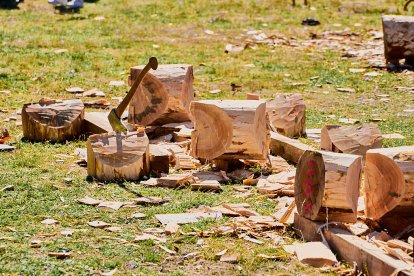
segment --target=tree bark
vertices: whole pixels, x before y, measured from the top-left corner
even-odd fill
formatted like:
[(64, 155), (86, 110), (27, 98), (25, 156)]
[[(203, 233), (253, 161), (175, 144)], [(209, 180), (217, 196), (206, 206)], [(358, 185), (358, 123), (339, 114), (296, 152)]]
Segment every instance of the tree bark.
[(145, 132), (131, 132), (127, 134), (119, 133), (110, 133), (98, 134), (90, 136), (87, 143), (87, 150), (88, 160), (87, 164), (88, 174), (102, 181), (131, 180), (137, 180), (141, 177), (148, 175), (149, 171), (149, 140)]
[(357, 218), (357, 207), (359, 192), (359, 186), (361, 177), (362, 163), (360, 156), (319, 151), (306, 151), (300, 159), (297, 167), (295, 181), (295, 199), (299, 214), (304, 217), (318, 221), (324, 221), (327, 219), (330, 221), (355, 222)]
[(81, 100), (73, 100), (57, 101), (53, 100), (43, 101), (41, 100), (39, 103), (25, 104), (22, 110), (22, 116), (23, 136), (28, 139), (36, 141), (43, 141), (47, 140), (53, 142), (62, 142), (78, 138), (83, 132), (82, 126), (84, 115), (84, 106)]
[[(157, 70), (151, 72), (152, 76), (144, 80), (142, 86), (144, 87), (143, 91), (138, 91), (130, 105), (130, 113), (129, 122), (134, 124), (155, 125), (161, 125), (169, 123), (185, 122), (190, 120), (189, 106), (194, 97), (193, 86), (193, 69), (192, 65), (168, 64), (170, 65), (160, 65)], [(130, 69), (130, 83), (136, 79), (144, 66), (135, 66)]]
[(197, 158), (202, 158), (210, 160), (217, 159), (242, 159), (267, 160), (269, 150), (270, 134), (264, 101), (248, 100), (226, 100), (220, 101), (208, 100), (196, 101), (191, 103), (191, 111), (194, 121), (194, 130), (192, 133), (191, 155)]
[(365, 200), (365, 214), (369, 219), (377, 220), (385, 216), (406, 217), (414, 217), (414, 146), (405, 146), (403, 147), (376, 149), (369, 150), (366, 155), (364, 196)]

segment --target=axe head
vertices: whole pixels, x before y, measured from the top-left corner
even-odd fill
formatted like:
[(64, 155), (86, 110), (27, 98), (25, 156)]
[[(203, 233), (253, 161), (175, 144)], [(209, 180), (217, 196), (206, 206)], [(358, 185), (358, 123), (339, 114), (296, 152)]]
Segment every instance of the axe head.
[(122, 132), (126, 133), (127, 132), (127, 128), (126, 127), (123, 123), (121, 118), (117, 115), (116, 110), (117, 109), (112, 109), (108, 116), (108, 119), (110, 124), (112, 128), (115, 132)]

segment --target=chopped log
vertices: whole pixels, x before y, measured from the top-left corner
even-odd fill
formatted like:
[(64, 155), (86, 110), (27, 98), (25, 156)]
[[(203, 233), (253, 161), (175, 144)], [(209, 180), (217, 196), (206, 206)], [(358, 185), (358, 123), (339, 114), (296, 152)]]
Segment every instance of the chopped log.
[(168, 173), (169, 171), (169, 167), (170, 163), (169, 160), (169, 155), (170, 153), (166, 150), (158, 145), (152, 144), (149, 145), (150, 164), (150, 168), (152, 172), (159, 173)]
[[(151, 72), (150, 76), (144, 79), (140, 89), (142, 93), (136, 93), (130, 105), (130, 112), (129, 123), (149, 125), (161, 125), (169, 123), (184, 122), (190, 120), (189, 106), (194, 97), (193, 86), (193, 69), (192, 65), (171, 64), (169, 65), (159, 65), (157, 70)], [(135, 66), (130, 69), (130, 84), (136, 79), (144, 66)]]
[(304, 144), (297, 140), (289, 138), (285, 136), (272, 131), (271, 130), (270, 149), (271, 154), (282, 157), (283, 158), (294, 163), (298, 163), (299, 159), (303, 153), (307, 150), (312, 150), (312, 147), (308, 146), (309, 145)]
[(414, 48), (412, 42), (414, 39), (414, 17), (410, 16), (386, 15), (382, 15), (382, 26), (383, 24), (385, 58), (387, 62), (393, 65), (398, 65), (400, 59), (405, 59), (407, 64), (413, 65), (414, 61)]
[(264, 101), (244, 100), (226, 100), (220, 101), (208, 100), (196, 101), (191, 103), (191, 113), (194, 120), (195, 128), (192, 134), (191, 153), (194, 157), (198, 157), (210, 160), (215, 159), (244, 159), (267, 160), (268, 154), (270, 136)]
[(298, 94), (279, 94), (281, 95), (276, 95), (275, 99), (266, 102), (266, 109), (269, 117), (271, 129), (274, 131), (290, 138), (302, 136), (306, 134), (306, 117), (305, 113), (306, 107), (304, 103), (302, 95)]
[(83, 125), (84, 133), (87, 134), (99, 134), (111, 132), (113, 131), (108, 119), (108, 114), (110, 113), (104, 112), (85, 112), (84, 120)]
[(405, 146), (401, 147), (378, 149), (373, 149), (368, 151), (366, 157), (364, 194), (365, 192), (365, 213), (367, 217), (373, 220), (377, 220), (385, 216), (409, 217), (414, 218), (414, 146)]
[(321, 135), (320, 148), (323, 150), (341, 153), (346, 153), (360, 155), (365, 157), (367, 150), (382, 147), (382, 136), (377, 124), (366, 124), (361, 126), (350, 126), (328, 125), (324, 126), (321, 131)]
[(112, 133), (98, 134), (90, 136), (87, 142), (87, 149), (88, 161), (87, 166), (88, 174), (102, 181), (125, 180), (137, 180), (141, 177), (148, 175), (149, 171), (149, 140), (145, 132), (131, 132), (127, 134), (119, 133)]
[(296, 170), (295, 185), (295, 197), (298, 213), (306, 218), (314, 220), (325, 221), (328, 217), (328, 221), (356, 222), (357, 216), (357, 205), (359, 194), (359, 186), (361, 177), (362, 163), (361, 157), (356, 155), (343, 154), (319, 151), (306, 151), (300, 159)]
[(82, 133), (82, 126), (84, 115), (84, 106), (81, 100), (73, 100), (57, 101), (53, 100), (49, 101), (41, 101), (38, 103), (24, 104), (22, 111), (23, 136), (28, 139), (36, 141), (43, 141), (47, 140), (53, 142), (62, 142), (78, 138)]
[[(368, 275), (376, 276), (385, 275), (392, 275), (396, 272), (398, 273), (393, 275), (413, 275), (414, 271), (413, 267), (403, 261), (397, 260), (383, 252), (382, 250), (373, 244), (354, 235), (345, 230), (329, 226), (329, 228), (323, 230), (324, 236), (330, 247), (340, 260), (343, 260), (351, 264), (355, 261), (359, 270)], [(294, 229), (298, 235), (302, 237), (307, 241), (321, 241), (321, 236), (317, 232), (322, 223), (312, 221), (295, 214)]]

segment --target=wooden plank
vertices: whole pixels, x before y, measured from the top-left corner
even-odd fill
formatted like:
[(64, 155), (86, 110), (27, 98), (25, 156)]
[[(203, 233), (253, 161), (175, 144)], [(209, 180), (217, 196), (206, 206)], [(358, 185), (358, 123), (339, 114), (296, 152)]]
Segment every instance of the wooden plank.
[[(323, 234), (331, 249), (340, 259), (350, 263), (356, 262), (359, 269), (369, 275), (374, 276), (391, 275), (395, 272), (397, 273), (393, 275), (414, 275), (414, 268), (401, 260), (397, 260), (386, 254), (379, 248), (365, 240), (353, 235), (347, 231), (330, 226), (329, 229), (324, 229)], [(314, 222), (295, 214), (294, 230), (300, 235), (302, 234), (306, 241), (320, 240), (321, 238), (317, 237), (316, 230), (323, 224)]]

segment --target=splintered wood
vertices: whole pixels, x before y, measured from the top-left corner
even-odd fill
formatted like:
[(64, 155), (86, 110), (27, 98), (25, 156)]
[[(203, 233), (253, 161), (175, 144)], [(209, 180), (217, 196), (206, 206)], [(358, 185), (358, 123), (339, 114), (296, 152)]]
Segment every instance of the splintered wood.
[(42, 141), (63, 142), (67, 140), (71, 140), (79, 137), (83, 132), (82, 126), (84, 117), (84, 106), (81, 100), (71, 100), (59, 101), (47, 99), (42, 99), (38, 103), (24, 104), (22, 111), (23, 136), (28, 139), (36, 141)]
[(359, 194), (359, 184), (361, 177), (362, 163), (361, 156), (326, 152), (306, 151), (300, 159), (297, 167), (295, 181), (295, 197), (298, 213), (308, 219), (325, 221), (328, 217), (329, 221), (355, 222), (357, 218), (357, 206)]
[(191, 146), (192, 150), (191, 155), (195, 157), (211, 160), (216, 158), (219, 159), (243, 159), (266, 160), (268, 156), (269, 141), (270, 137), (266, 115), (266, 106), (264, 101), (244, 100), (224, 100), (220, 101), (210, 100), (204, 100), (191, 102), (191, 113), (193, 117), (195, 130), (192, 133), (192, 137)]
[(270, 126), (272, 130), (290, 138), (302, 136), (306, 133), (306, 116), (305, 111), (306, 107), (303, 100), (302, 96), (299, 94), (279, 94), (281, 95), (276, 95), (275, 99), (266, 102), (266, 107), (270, 122)]
[(126, 135), (122, 133), (114, 133), (98, 134), (90, 136), (87, 143), (87, 150), (88, 160), (87, 164), (88, 174), (102, 181), (123, 180), (137, 180), (143, 176), (148, 175), (149, 171), (149, 142), (148, 138), (144, 132), (131, 132)]
[(321, 135), (320, 148), (323, 150), (341, 153), (346, 153), (360, 155), (365, 157), (366, 151), (370, 149), (381, 148), (382, 144), (382, 138), (381, 133), (377, 125), (373, 124), (368, 124), (360, 126), (350, 126), (328, 125), (324, 126), (321, 131)]
[[(166, 65), (159, 65), (156, 71), (151, 71), (151, 74), (147, 74), (148, 78), (144, 78), (143, 82), (140, 87), (142, 93), (136, 93), (130, 107), (129, 111), (130, 115), (129, 119), (129, 123), (149, 125), (147, 124), (161, 125), (169, 123), (185, 122), (190, 120), (189, 111), (190, 102), (194, 99), (193, 84), (193, 69), (192, 65), (178, 64), (170, 64)], [(137, 78), (144, 66), (135, 66), (130, 69), (130, 85)]]
[(369, 150), (367, 153), (365, 168), (365, 183), (364, 187), (365, 203), (365, 214), (369, 219), (377, 220), (385, 216), (406, 217), (412, 217), (414, 212), (414, 146), (406, 146), (402, 147), (378, 149)]

